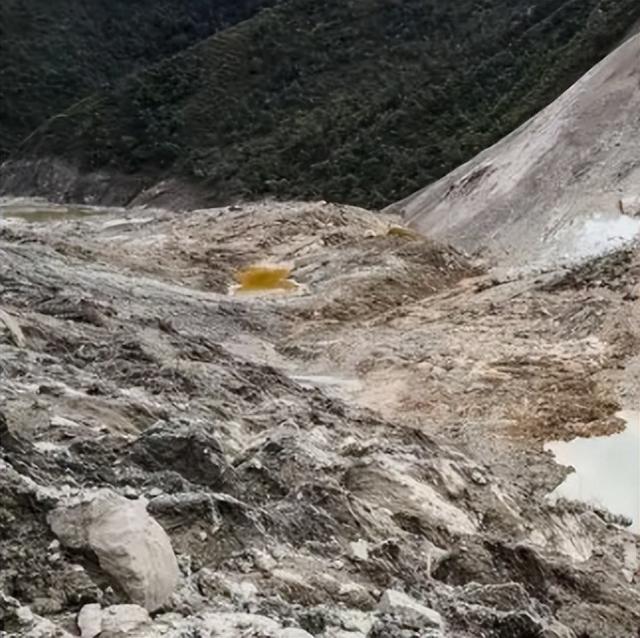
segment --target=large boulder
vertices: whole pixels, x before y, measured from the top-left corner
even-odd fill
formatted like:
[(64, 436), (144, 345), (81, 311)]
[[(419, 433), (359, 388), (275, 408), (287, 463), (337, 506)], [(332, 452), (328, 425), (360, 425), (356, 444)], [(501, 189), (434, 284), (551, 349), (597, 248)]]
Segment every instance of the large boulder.
[(150, 611), (156, 610), (166, 602), (177, 586), (179, 574), (177, 561), (168, 536), (161, 526), (147, 513), (145, 500), (129, 500), (109, 490), (100, 490), (69, 504), (58, 507), (49, 514), (48, 521), (53, 531), (63, 544), (70, 548), (94, 551), (101, 567), (120, 587), (128, 596), (131, 601)]

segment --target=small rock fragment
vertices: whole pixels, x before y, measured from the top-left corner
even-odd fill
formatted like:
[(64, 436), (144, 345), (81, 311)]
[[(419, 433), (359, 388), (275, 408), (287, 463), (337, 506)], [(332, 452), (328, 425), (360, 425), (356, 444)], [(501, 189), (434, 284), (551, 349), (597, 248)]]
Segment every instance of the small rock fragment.
[(371, 613), (353, 609), (347, 610), (338, 610), (336, 614), (340, 621), (341, 626), (344, 631), (364, 634), (368, 634), (371, 630), (375, 623), (375, 616)]
[(253, 554), (254, 562), (255, 566), (260, 570), (264, 572), (269, 572), (273, 570), (277, 567), (277, 563), (275, 559), (270, 555), (268, 553), (261, 550), (254, 550)]
[(358, 542), (352, 542), (349, 544), (350, 554), (355, 560), (366, 561), (369, 559), (369, 545), (367, 541), (361, 540), (356, 541)]
[(471, 475), (471, 479), (475, 484), (483, 486), (487, 484), (489, 482), (488, 481), (484, 474), (480, 471), (476, 469), (476, 470), (473, 471)]
[(258, 596), (258, 588), (252, 583), (248, 581), (244, 581), (240, 583), (232, 583), (230, 586), (230, 593), (232, 597), (238, 604), (247, 605), (255, 601)]
[(34, 620), (34, 615), (30, 608), (25, 606), (21, 606), (16, 610), (15, 615), (16, 619), (22, 624), (26, 625), (32, 623)]
[(138, 493), (136, 489), (132, 486), (126, 486), (123, 491), (125, 497), (129, 498), (130, 499), (137, 499), (138, 497)]

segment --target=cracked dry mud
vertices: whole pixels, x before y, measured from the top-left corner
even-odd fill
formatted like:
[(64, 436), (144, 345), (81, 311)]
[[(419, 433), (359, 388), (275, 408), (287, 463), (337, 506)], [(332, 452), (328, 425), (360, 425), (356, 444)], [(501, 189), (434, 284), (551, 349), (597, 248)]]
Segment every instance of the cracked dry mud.
[[(78, 611), (86, 630), (96, 618), (100, 637), (313, 636), (331, 638), (441, 636), (502, 638), (637, 637), (640, 626), (639, 540), (613, 515), (579, 503), (549, 503), (546, 496), (567, 473), (542, 449), (545, 441), (613, 431), (621, 426), (614, 413), (636, 401), (640, 338), (639, 255), (629, 248), (579, 266), (500, 280), (464, 255), (411, 233), (389, 232), (396, 220), (357, 209), (326, 204), (264, 203), (237, 208), (177, 213), (151, 210), (109, 211), (88, 217), (32, 224), (23, 219), (0, 219), (0, 348), (0, 634), (4, 636), (78, 636)], [(127, 594), (104, 570), (93, 552), (61, 545), (48, 523), (55, 508), (101, 488), (131, 499), (146, 498), (148, 511), (168, 534), (180, 565), (179, 587), (160, 609), (130, 613)], [(228, 292), (238, 269), (259, 261), (290, 264), (298, 288), (290, 293), (234, 296)]]

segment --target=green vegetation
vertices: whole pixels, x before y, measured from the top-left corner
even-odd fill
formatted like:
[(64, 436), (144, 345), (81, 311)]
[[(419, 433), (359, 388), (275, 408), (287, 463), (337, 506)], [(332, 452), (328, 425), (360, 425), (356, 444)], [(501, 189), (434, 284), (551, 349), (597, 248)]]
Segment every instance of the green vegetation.
[(86, 169), (106, 167), (155, 179), (171, 171), (206, 182), (215, 201), (269, 194), (280, 197), (325, 198), (377, 207), (395, 201), (441, 176), (511, 130), (550, 101), (613, 47), (640, 15), (638, 0), (457, 0), (284, 0), (276, 5), (167, 59), (121, 80), (113, 88), (96, 93), (53, 120), (23, 145), (23, 154), (55, 154), (78, 162)]
[(220, 29), (249, 17), (260, 6), (274, 2), (263, 0), (82, 0), (1, 0), (0, 6), (0, 160), (10, 152), (18, 142), (49, 117), (65, 109), (82, 97), (103, 87), (119, 77), (179, 51), (209, 36)]

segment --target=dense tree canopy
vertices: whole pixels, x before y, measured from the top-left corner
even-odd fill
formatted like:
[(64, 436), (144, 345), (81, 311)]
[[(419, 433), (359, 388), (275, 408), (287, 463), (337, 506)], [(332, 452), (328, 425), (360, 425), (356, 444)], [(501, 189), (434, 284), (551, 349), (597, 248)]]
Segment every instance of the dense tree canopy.
[[(640, 15), (638, 0), (459, 0), (450, 3), (437, 0), (284, 0), (273, 6), (154, 65), (134, 73), (71, 107), (64, 115), (55, 118), (22, 146), (22, 153), (60, 155), (80, 163), (86, 170), (102, 167), (149, 175), (149, 180), (173, 171), (204, 181), (219, 202), (238, 196), (320, 197), (374, 206), (390, 203), (437, 178), (505, 134), (546, 104), (613, 47)], [(180, 46), (197, 37), (188, 29)]]
[(183, 49), (224, 27), (248, 17), (260, 6), (273, 3), (263, 0), (1, 0), (0, 6), (0, 159), (45, 119), (66, 108), (85, 95), (132, 71)]

